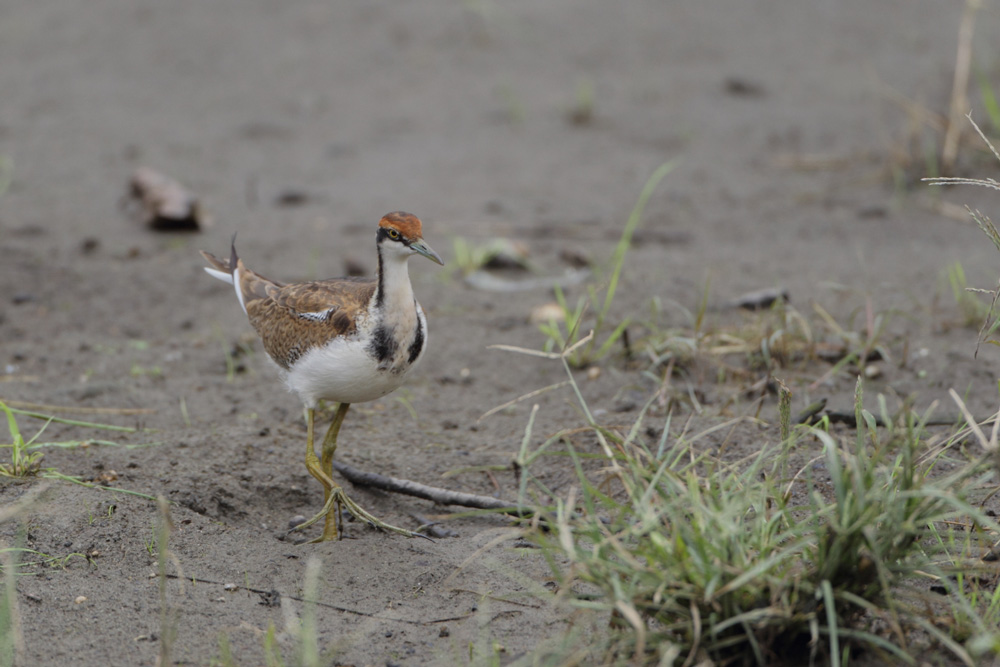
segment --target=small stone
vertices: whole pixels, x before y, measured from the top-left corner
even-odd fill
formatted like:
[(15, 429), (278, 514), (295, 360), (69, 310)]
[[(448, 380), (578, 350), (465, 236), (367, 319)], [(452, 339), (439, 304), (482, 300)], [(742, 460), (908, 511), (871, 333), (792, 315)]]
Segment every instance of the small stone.
[(304, 190), (293, 188), (288, 188), (278, 193), (275, 197), (274, 204), (279, 207), (296, 207), (303, 206), (310, 203), (314, 198), (312, 194)]
[(107, 485), (114, 481), (118, 480), (118, 473), (113, 470), (108, 470), (99, 475), (95, 481), (101, 484)]
[(763, 85), (756, 81), (748, 79), (738, 75), (733, 75), (726, 78), (724, 84), (724, 88), (727, 94), (739, 97), (761, 97), (765, 95), (766, 91)]
[(530, 314), (529, 321), (533, 324), (545, 324), (551, 322), (565, 322), (565, 311), (558, 303), (552, 302), (548, 303), (542, 304), (533, 308)]
[(882, 374), (882, 370), (880, 366), (874, 364), (870, 364), (865, 366), (864, 373), (866, 378), (871, 379), (875, 379), (881, 377)]
[(745, 293), (730, 301), (727, 305), (732, 308), (739, 308), (747, 310), (762, 310), (770, 308), (778, 301), (789, 302), (789, 291), (783, 288), (767, 288)]
[(233, 583), (228, 583), (223, 586), (224, 591), (230, 592), (238, 590), (239, 586)]
[(518, 269), (522, 270), (528, 268), (530, 250), (524, 243), (503, 239), (498, 239), (489, 243), (486, 248), (488, 259), (483, 263), (483, 267), (489, 269)]
[(595, 380), (599, 378), (602, 372), (600, 367), (596, 366), (592, 366), (588, 368), (586, 373), (588, 380)]
[(288, 524), (289, 529), (293, 529), (306, 521), (306, 517), (302, 515), (296, 515), (289, 519)]
[(440, 628), (439, 633), (439, 637), (443, 638), (451, 636), (450, 635), (450, 631), (447, 625), (442, 625)]
[(559, 259), (566, 264), (572, 267), (581, 269), (589, 267), (592, 263), (592, 259), (584, 250), (577, 248), (562, 248), (559, 252)]
[(87, 597), (82, 595), (76, 597), (74, 601), (77, 604), (81, 604), (87, 601)]

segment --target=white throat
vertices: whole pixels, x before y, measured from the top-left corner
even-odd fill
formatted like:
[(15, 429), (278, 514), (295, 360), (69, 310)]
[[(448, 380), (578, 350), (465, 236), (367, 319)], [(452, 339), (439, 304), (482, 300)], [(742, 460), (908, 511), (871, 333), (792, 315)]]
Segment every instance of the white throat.
[(410, 311), (414, 310), (414, 295), (408, 272), (408, 255), (389, 251), (381, 253), (381, 280), (380, 289), (382, 293), (381, 303), (374, 303), (373, 307), (380, 310), (384, 313), (397, 313)]

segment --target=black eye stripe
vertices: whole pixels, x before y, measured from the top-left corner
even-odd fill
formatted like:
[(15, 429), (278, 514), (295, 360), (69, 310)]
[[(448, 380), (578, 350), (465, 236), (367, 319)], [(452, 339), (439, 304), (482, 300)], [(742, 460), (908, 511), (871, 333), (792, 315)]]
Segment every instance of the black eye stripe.
[(400, 242), (409, 246), (410, 242), (396, 229), (382, 227), (378, 229), (377, 238), (378, 241), (387, 238), (391, 240)]

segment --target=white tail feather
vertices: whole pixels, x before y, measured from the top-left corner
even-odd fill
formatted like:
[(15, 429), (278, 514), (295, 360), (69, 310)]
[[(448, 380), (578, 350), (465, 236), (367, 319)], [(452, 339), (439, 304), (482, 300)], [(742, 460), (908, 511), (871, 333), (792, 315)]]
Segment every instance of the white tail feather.
[(241, 280), (239, 268), (236, 268), (231, 278), (232, 281), (235, 288), (236, 295), (245, 314), (248, 314), (241, 288)]
[(204, 267), (204, 270), (210, 275), (215, 278), (228, 283), (232, 285), (234, 282), (232, 275), (227, 272), (222, 271), (208, 267)]
[(247, 313), (246, 308), (239, 284), (238, 273), (238, 269), (235, 276), (227, 272), (208, 267), (203, 267), (208, 274), (215, 278), (230, 284), (234, 286), (237, 298), (245, 314)]

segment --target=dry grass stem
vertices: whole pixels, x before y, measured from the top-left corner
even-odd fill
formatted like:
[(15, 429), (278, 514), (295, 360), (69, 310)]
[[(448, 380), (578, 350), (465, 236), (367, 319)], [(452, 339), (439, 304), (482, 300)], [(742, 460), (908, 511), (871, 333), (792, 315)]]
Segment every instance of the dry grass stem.
[(0, 397), (0, 401), (11, 407), (23, 410), (69, 414), (125, 415), (143, 415), (156, 413), (156, 409), (144, 408), (107, 408), (95, 407), (63, 406), (4, 399)]
[(957, 50), (947, 127), (942, 148), (942, 166), (947, 173), (953, 169), (958, 154), (959, 140), (962, 131), (962, 118), (967, 114), (969, 106), (968, 97), (968, 84), (971, 66), (972, 42), (976, 12), (981, 8), (982, 0), (966, 0), (959, 29)]

